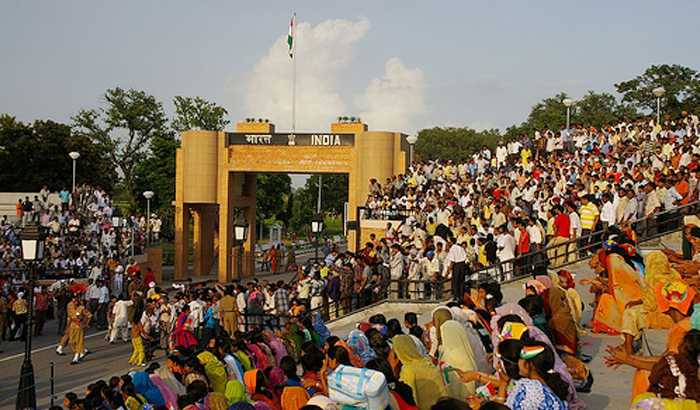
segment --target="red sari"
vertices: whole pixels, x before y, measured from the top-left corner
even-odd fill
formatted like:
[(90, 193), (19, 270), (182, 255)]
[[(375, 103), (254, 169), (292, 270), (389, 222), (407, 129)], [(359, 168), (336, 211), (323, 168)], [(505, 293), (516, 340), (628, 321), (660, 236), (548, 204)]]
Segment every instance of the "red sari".
[(191, 322), (188, 313), (182, 312), (178, 317), (176, 325), (172, 336), (176, 347), (188, 348), (198, 343), (196, 337), (192, 334), (191, 329)]

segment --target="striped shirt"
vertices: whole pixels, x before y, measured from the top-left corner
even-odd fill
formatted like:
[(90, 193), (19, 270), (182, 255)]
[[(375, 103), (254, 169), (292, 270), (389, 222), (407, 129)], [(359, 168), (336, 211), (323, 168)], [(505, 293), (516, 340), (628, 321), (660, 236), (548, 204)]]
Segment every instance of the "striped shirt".
[(579, 213), (581, 221), (581, 229), (593, 230), (595, 228), (594, 225), (595, 220), (600, 214), (598, 209), (596, 205), (591, 202), (587, 204), (580, 207)]

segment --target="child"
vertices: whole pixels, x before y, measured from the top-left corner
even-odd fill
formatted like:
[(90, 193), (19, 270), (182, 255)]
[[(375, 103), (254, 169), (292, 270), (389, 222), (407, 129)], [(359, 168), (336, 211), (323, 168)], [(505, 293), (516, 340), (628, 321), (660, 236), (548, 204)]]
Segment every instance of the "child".
[(131, 336), (133, 350), (129, 360), (129, 364), (136, 366), (145, 366), (145, 352), (142, 337), (142, 324), (137, 320), (132, 321)]

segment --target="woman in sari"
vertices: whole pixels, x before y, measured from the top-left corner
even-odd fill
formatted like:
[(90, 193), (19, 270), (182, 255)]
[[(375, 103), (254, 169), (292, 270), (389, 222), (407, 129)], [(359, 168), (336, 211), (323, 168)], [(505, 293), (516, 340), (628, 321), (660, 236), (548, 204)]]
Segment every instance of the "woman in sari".
[(186, 303), (178, 316), (175, 327), (172, 334), (173, 342), (176, 347), (187, 349), (198, 344), (197, 340), (192, 332), (192, 325), (189, 316), (189, 307)]
[(365, 334), (357, 329), (355, 329), (350, 332), (348, 336), (347, 343), (354, 353), (361, 358), (363, 363), (363, 367), (368, 362), (376, 357), (376, 353), (372, 348)]
[(165, 406), (166, 402), (157, 386), (153, 383), (146, 372), (137, 372), (132, 375), (132, 382), (134, 386), (135, 392), (143, 396), (151, 404), (158, 407)]
[(273, 352), (276, 364), (279, 365), (284, 357), (288, 355), (287, 350), (282, 341), (275, 336), (270, 330), (263, 330), (263, 338), (265, 342), (270, 348)]
[[(498, 325), (507, 321), (522, 323), (527, 326), (527, 336), (532, 340), (546, 343), (555, 352), (554, 346), (545, 333), (533, 324), (532, 320), (528, 314), (521, 306), (512, 303), (508, 303), (496, 308), (496, 314), (492, 319), (491, 323), (492, 333), (492, 342), (494, 346), (494, 351), (498, 351), (498, 346), (501, 341), (507, 338), (501, 334), (503, 329)], [(568, 395), (567, 402), (571, 410), (573, 410), (585, 408), (585, 403), (578, 398), (573, 377), (564, 361), (556, 353), (554, 356), (554, 369), (568, 385)], [(497, 355), (493, 356), (493, 364), (494, 368), (498, 368), (499, 362)]]
[(657, 408), (671, 410), (695, 410), (699, 408), (698, 403), (700, 399), (700, 381), (698, 377), (698, 356), (700, 352), (700, 330), (690, 330), (683, 338), (678, 353), (667, 353), (653, 366), (649, 379), (650, 385), (647, 393), (639, 395), (633, 399), (633, 409), (644, 409)]
[(410, 386), (413, 392), (414, 399), (419, 409), (424, 410), (428, 410), (441, 397), (446, 395), (447, 391), (442, 380), (442, 376), (440, 370), (431, 362), (429, 358), (420, 355), (415, 343), (411, 337), (406, 335), (398, 335), (393, 340), (393, 349), (402, 364), (400, 375), (400, 380)]
[(205, 374), (209, 382), (209, 385), (214, 392), (225, 393), (226, 385), (228, 379), (225, 365), (218, 360), (210, 351), (203, 351), (196, 357), (204, 367)]
[(274, 394), (265, 386), (265, 377), (262, 371), (255, 369), (247, 371), (244, 375), (245, 384), (247, 391), (255, 405), (257, 402), (261, 402), (273, 410), (279, 410), (279, 406), (275, 402)]
[[(475, 360), (473, 350), (464, 328), (460, 323), (454, 320), (449, 320), (442, 324), (440, 329), (442, 337), (443, 351), (439, 361), (450, 367), (464, 372), (478, 370)], [(465, 383), (458, 377), (450, 377), (447, 387), (449, 396), (460, 400), (464, 400), (475, 393), (475, 382)]]

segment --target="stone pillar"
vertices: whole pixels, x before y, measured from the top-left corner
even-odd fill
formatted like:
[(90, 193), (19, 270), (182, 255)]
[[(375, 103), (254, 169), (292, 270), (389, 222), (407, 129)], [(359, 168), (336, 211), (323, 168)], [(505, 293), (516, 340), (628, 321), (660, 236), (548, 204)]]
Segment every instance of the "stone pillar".
[(146, 262), (147, 266), (151, 268), (153, 272), (155, 277), (155, 281), (158, 285), (162, 286), (163, 277), (162, 272), (163, 253), (162, 248), (158, 247), (152, 247), (146, 249)]

